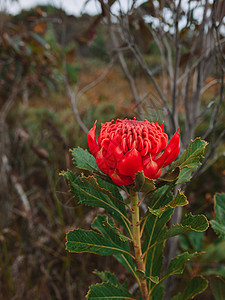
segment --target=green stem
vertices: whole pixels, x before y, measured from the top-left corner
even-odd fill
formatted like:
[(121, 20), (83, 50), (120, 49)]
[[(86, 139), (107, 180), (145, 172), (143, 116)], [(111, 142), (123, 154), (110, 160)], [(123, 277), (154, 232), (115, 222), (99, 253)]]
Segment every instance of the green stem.
[(145, 265), (143, 261), (142, 255), (141, 242), (140, 226), (139, 217), (139, 204), (138, 193), (131, 190), (130, 193), (131, 204), (132, 212), (132, 220), (133, 240), (135, 256), (135, 260), (137, 268), (144, 276), (139, 276), (140, 280), (140, 287), (142, 295), (142, 299), (144, 300), (148, 300), (148, 293), (147, 282), (145, 278), (144, 280), (145, 272)]

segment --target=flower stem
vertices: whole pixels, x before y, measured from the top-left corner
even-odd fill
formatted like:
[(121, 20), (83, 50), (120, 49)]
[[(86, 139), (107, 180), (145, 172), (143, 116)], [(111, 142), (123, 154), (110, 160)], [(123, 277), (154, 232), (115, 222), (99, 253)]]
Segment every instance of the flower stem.
[(142, 256), (141, 241), (140, 229), (139, 214), (139, 207), (138, 203), (139, 201), (138, 197), (138, 193), (131, 190), (130, 193), (131, 204), (132, 212), (132, 220), (133, 240), (135, 256), (135, 260), (137, 268), (142, 274), (143, 272), (143, 276), (139, 276), (140, 280), (140, 287), (142, 295), (142, 299), (144, 300), (148, 300), (148, 292), (146, 279), (144, 279), (145, 271), (145, 267)]

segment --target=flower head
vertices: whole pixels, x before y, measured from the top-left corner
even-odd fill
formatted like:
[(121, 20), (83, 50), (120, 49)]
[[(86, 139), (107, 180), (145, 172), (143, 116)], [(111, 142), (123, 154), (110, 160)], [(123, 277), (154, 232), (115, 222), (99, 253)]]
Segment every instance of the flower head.
[(134, 183), (135, 176), (138, 172), (143, 170), (145, 176), (151, 179), (156, 179), (161, 175), (162, 169), (175, 160), (178, 155), (180, 150), (179, 135), (178, 130), (168, 144), (168, 135), (164, 131), (163, 124), (159, 125), (157, 120), (157, 123), (146, 121), (137, 121), (135, 117), (133, 120), (128, 119), (122, 120), (118, 119), (114, 124), (114, 120), (101, 125), (101, 130), (98, 139), (98, 143), (96, 142), (95, 135), (96, 122), (89, 132), (88, 137), (88, 144), (90, 151), (95, 158), (99, 169), (104, 173), (110, 176), (113, 181), (118, 185), (129, 185)]

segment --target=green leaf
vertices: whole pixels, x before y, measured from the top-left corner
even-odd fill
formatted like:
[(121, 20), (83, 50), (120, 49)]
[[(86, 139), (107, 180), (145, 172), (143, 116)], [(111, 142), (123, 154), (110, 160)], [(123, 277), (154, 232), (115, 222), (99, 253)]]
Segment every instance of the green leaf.
[(158, 209), (164, 207), (170, 203), (173, 199), (173, 195), (170, 191), (172, 187), (171, 185), (165, 185), (165, 186), (158, 188), (153, 194), (150, 202), (149, 207), (153, 209)]
[[(103, 181), (100, 179), (93, 176), (88, 176), (86, 177), (83, 173), (80, 177), (81, 181), (84, 182), (85, 182), (91, 185), (97, 190), (98, 190), (109, 197), (114, 201), (119, 204), (119, 203), (123, 205), (120, 205), (120, 209), (124, 211), (125, 215), (126, 213), (126, 211), (124, 209), (126, 204), (125, 203), (119, 192), (118, 187), (115, 186)], [(128, 208), (130, 207), (127, 204)], [(100, 185), (101, 182), (101, 187)]]
[(180, 168), (188, 166), (193, 168), (194, 167), (199, 165), (207, 143), (206, 141), (199, 139), (201, 138), (197, 138), (193, 141), (192, 139), (188, 147), (182, 154), (179, 158), (179, 159), (172, 163), (170, 169), (174, 169), (179, 166)]
[(210, 287), (212, 291), (213, 295), (216, 300), (224, 300), (225, 290), (225, 280), (220, 277), (214, 277), (210, 279)]
[(166, 279), (168, 277), (175, 274), (182, 274), (184, 269), (185, 263), (194, 257), (198, 255), (198, 252), (192, 253), (185, 252), (177, 256), (173, 259), (172, 259), (168, 268), (165, 274), (161, 280), (159, 281), (162, 281)]
[(196, 276), (198, 277), (194, 277), (187, 285), (187, 286), (183, 292), (178, 294), (171, 299), (174, 300), (186, 300), (193, 299), (193, 297), (199, 294), (205, 290), (207, 288), (208, 284), (207, 280), (201, 276)]
[(152, 214), (158, 217), (161, 217), (163, 213), (164, 211), (165, 213), (166, 207), (162, 207), (158, 209), (153, 209), (150, 207), (148, 207), (148, 211)]
[(166, 233), (164, 237), (166, 239), (181, 234), (183, 234), (189, 231), (194, 231), (201, 232), (206, 231), (209, 225), (208, 224), (207, 218), (203, 215), (193, 215), (190, 213), (185, 215), (181, 223), (181, 224), (172, 225), (168, 231)]
[(158, 178), (159, 181), (172, 182), (176, 180), (177, 180), (177, 179), (179, 175), (181, 170), (180, 171), (180, 167), (176, 167), (172, 172), (168, 172), (163, 176)]
[[(97, 182), (100, 188), (98, 190), (93, 186), (87, 182), (83, 182), (77, 174), (73, 174), (70, 170), (61, 173), (66, 176), (69, 181), (71, 191), (79, 202), (80, 203), (95, 207), (102, 207), (116, 220), (126, 229), (128, 233), (132, 236), (129, 219), (128, 221), (125, 205), (122, 196), (121, 196), (117, 187), (99, 178), (98, 177)], [(112, 198), (114, 197), (121, 201), (116, 201)], [(113, 197), (109, 197), (112, 193)], [(107, 189), (108, 195), (105, 191)], [(104, 194), (102, 191), (104, 190)]]
[(203, 275), (207, 276), (214, 275), (220, 276), (225, 278), (225, 265), (221, 265), (217, 267), (212, 269), (212, 268), (206, 270), (202, 272), (202, 276)]
[(120, 286), (126, 289), (127, 287), (127, 281), (126, 281), (121, 285), (120, 285), (118, 280), (114, 273), (113, 273), (106, 271), (99, 272), (98, 270), (94, 270), (93, 273), (97, 275), (102, 281), (104, 284), (105, 282), (111, 284), (115, 286)]
[(140, 278), (143, 279), (149, 280), (154, 283), (159, 283), (159, 277), (157, 276), (150, 276), (148, 277), (146, 276), (144, 271), (142, 270), (137, 270), (137, 272)]
[(159, 284), (155, 286), (154, 289), (151, 294), (151, 299), (154, 300), (162, 300), (163, 298), (164, 292), (164, 288), (163, 284)]
[(146, 195), (154, 190), (155, 190), (155, 185), (153, 180), (146, 177), (144, 175), (143, 171), (139, 172), (137, 173), (139, 174), (136, 174), (134, 182), (135, 183), (134, 188), (135, 191), (142, 192), (146, 194)]
[(170, 171), (178, 167), (180, 167), (181, 171), (177, 181), (176, 184), (182, 184), (190, 180), (191, 176), (191, 175), (197, 168), (201, 163), (207, 142), (204, 141), (199, 138), (196, 138), (193, 142), (192, 139), (188, 147), (182, 154), (179, 158), (179, 159), (172, 163), (170, 167)]
[(189, 203), (186, 197), (181, 191), (180, 189), (179, 189), (176, 196), (168, 205), (170, 208), (174, 208), (178, 206), (184, 206), (188, 204)]
[(188, 204), (188, 202), (186, 197), (179, 189), (178, 192), (175, 198), (169, 202), (169, 203), (164, 206), (157, 209), (153, 209), (150, 207), (148, 207), (148, 209), (150, 213), (159, 217), (161, 217), (162, 213), (166, 210), (177, 207), (178, 206), (183, 206)]
[(115, 274), (112, 273), (107, 271), (103, 272), (100, 272), (96, 270), (94, 270), (93, 273), (97, 275), (103, 282), (105, 282), (115, 285), (113, 286), (119, 285), (118, 279), (116, 278)]
[(135, 300), (135, 299), (124, 287), (120, 286), (115, 286), (109, 283), (105, 282), (100, 284), (92, 285), (89, 289), (88, 293), (86, 297), (90, 300), (103, 300), (101, 299), (108, 300), (114, 300), (116, 299), (121, 300), (125, 299), (126, 300)]
[(111, 184), (116, 186), (111, 179), (111, 178), (100, 171), (96, 163), (96, 161), (93, 155), (91, 155), (88, 151), (79, 147), (72, 150), (71, 150), (73, 158), (74, 164), (75, 164), (74, 173), (75, 173), (80, 176), (80, 175), (84, 174), (86, 176), (92, 176), (94, 175), (101, 178), (106, 181), (111, 183)]
[(100, 172), (100, 171), (96, 163), (96, 161), (93, 155), (91, 155), (88, 151), (78, 147), (79, 148), (75, 148), (72, 150), (73, 160), (75, 164), (76, 165), (80, 168), (83, 169), (87, 169), (85, 170)]
[(149, 276), (149, 278), (148, 276), (149, 280), (155, 283), (159, 283), (159, 277), (157, 276)]
[[(160, 276), (163, 260), (163, 252), (164, 242), (163, 237), (166, 231), (166, 224), (172, 216), (174, 210), (171, 209), (164, 212), (160, 218), (157, 216), (150, 214), (147, 217), (144, 221), (143, 225), (144, 231), (144, 237), (143, 248), (144, 262), (146, 266), (146, 277), (150, 277), (155, 276), (159, 277)], [(149, 288), (155, 284), (149, 281), (148, 284)]]
[(183, 184), (189, 181), (190, 181), (191, 177), (191, 174), (195, 171), (197, 167), (196, 168), (190, 167), (186, 167), (182, 168), (178, 179), (176, 183), (177, 184)]
[(213, 220), (210, 222), (212, 227), (217, 234), (220, 238), (225, 239), (225, 225), (223, 225), (215, 220)]
[(75, 230), (68, 232), (66, 237), (67, 241), (66, 244), (66, 249), (70, 252), (77, 252), (75, 253), (88, 252), (93, 253), (101, 255), (107, 255), (126, 254), (132, 256), (132, 255), (123, 248), (115, 244), (106, 238), (99, 234), (91, 230), (75, 229)]
[(212, 227), (217, 234), (218, 234), (220, 238), (225, 239), (225, 194), (216, 194), (214, 197), (214, 202), (215, 216), (215, 220), (213, 220), (210, 222)]
[(117, 228), (112, 219), (105, 215), (98, 215), (94, 220), (91, 226), (94, 229), (100, 232), (102, 235), (110, 240), (111, 240), (119, 245), (121, 245), (125, 243), (127, 245), (126, 241), (130, 240), (127, 236), (123, 235), (119, 229), (120, 228)]
[(105, 239), (111, 242), (115, 245), (125, 250), (125, 252), (118, 255), (117, 256), (117, 252), (114, 256), (121, 264), (131, 272), (134, 277), (138, 280), (138, 278), (135, 270), (135, 266), (130, 254), (126, 253), (130, 253), (130, 249), (127, 237), (123, 235), (113, 222), (113, 220), (104, 215), (98, 215), (95, 219), (92, 224), (92, 228), (98, 231), (103, 235)]
[(181, 248), (184, 250), (187, 250), (192, 249), (198, 252), (200, 252), (204, 249), (203, 248), (204, 232), (201, 232), (191, 231), (186, 234), (180, 235), (179, 239)]
[(164, 212), (161, 217), (153, 214), (149, 216), (145, 219), (143, 224), (144, 228), (145, 238), (143, 245), (143, 254), (145, 258), (146, 266), (146, 276), (159, 276), (161, 268), (162, 262), (162, 255), (163, 247), (165, 240), (176, 235), (185, 233), (189, 231), (193, 231), (200, 232), (206, 230), (208, 227), (208, 222), (204, 215), (200, 215), (194, 216), (191, 214), (186, 215), (183, 220), (181, 224), (174, 225), (167, 231), (166, 223), (168, 222), (173, 213), (174, 209), (171, 209)]
[(210, 244), (205, 248), (205, 252), (201, 255), (200, 260), (205, 263), (217, 263), (220, 265), (222, 265), (224, 263), (225, 259), (225, 240), (221, 240), (217, 239), (215, 242)]
[(188, 226), (192, 228), (192, 230), (200, 232), (207, 230), (209, 225), (207, 218), (203, 215), (193, 215), (190, 213), (185, 215), (181, 223), (184, 226)]

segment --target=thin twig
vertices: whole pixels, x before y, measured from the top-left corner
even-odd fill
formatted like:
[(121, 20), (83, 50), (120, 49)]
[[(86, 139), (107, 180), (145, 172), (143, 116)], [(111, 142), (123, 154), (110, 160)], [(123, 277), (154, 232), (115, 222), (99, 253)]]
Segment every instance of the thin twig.
[(68, 97), (72, 107), (74, 115), (79, 125), (85, 133), (86, 134), (88, 134), (89, 130), (88, 129), (82, 120), (79, 113), (77, 106), (77, 104), (82, 96), (88, 91), (93, 88), (101, 82), (102, 82), (112, 68), (114, 64), (115, 60), (115, 56), (113, 56), (105, 70), (100, 74), (100, 76), (80, 90), (78, 85), (74, 91), (73, 91), (69, 84), (67, 79), (64, 75), (64, 80)]
[(175, 121), (171, 110), (166, 99), (162, 93), (160, 88), (154, 76), (144, 60), (139, 50), (135, 44), (131, 44), (130, 47), (131, 50), (142, 68), (151, 79), (159, 96), (166, 108), (168, 114), (170, 118), (173, 128), (175, 128)]
[(143, 114), (140, 102), (140, 98), (133, 78), (129, 71), (128, 67), (123, 54), (121, 50), (120, 52), (121, 47), (120, 47), (118, 39), (114, 31), (111, 18), (111, 12), (109, 7), (101, 0), (98, 0), (101, 4), (105, 14), (107, 18), (108, 28), (109, 28), (109, 32), (113, 46), (118, 58), (119, 62), (124, 73), (129, 83), (134, 99), (135, 100), (139, 116), (140, 119), (143, 119)]
[(174, 74), (173, 80), (172, 99), (172, 112), (175, 124), (175, 130), (178, 126), (178, 122), (177, 105), (177, 81), (179, 65), (180, 57), (180, 52), (179, 33), (178, 24), (180, 17), (180, 12), (181, 0), (179, 0), (179, 2), (176, 8), (175, 9), (175, 42), (174, 40), (175, 46), (175, 55)]

